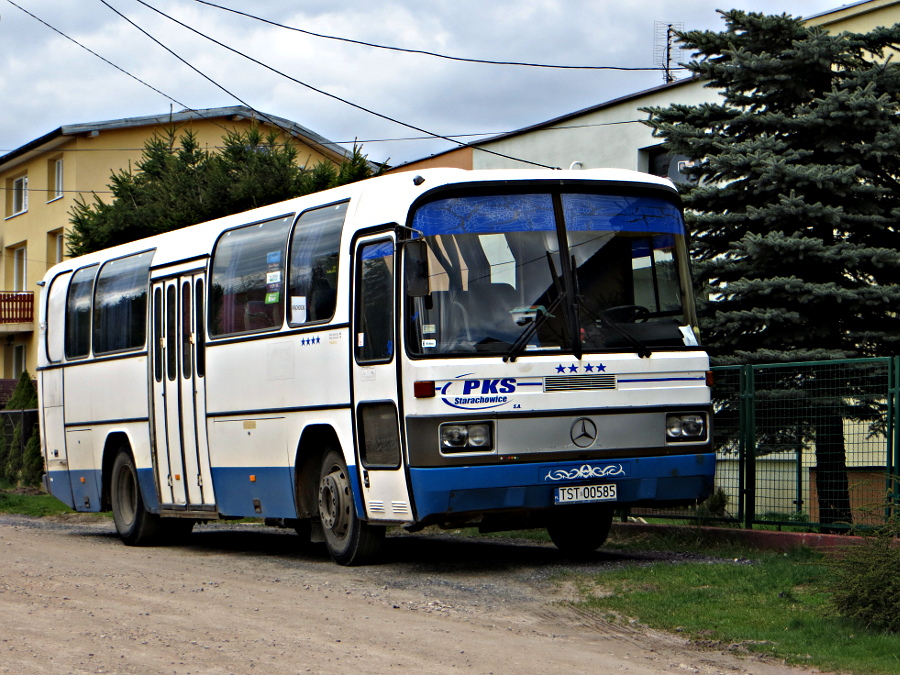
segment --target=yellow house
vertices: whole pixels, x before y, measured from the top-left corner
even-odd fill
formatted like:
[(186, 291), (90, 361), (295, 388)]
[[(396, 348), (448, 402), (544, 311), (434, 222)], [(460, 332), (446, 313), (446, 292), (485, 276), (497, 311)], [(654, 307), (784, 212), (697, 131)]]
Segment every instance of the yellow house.
[(108, 184), (112, 172), (137, 166), (146, 140), (173, 127), (195, 132), (202, 147), (212, 149), (219, 147), (226, 130), (244, 131), (256, 122), (265, 130), (274, 126), (297, 143), (301, 163), (312, 166), (323, 160), (338, 163), (348, 154), (346, 150), (290, 120), (259, 113), (243, 106), (234, 106), (63, 126), (0, 157), (0, 185), (5, 193), (4, 218), (0, 232), (0, 343), (0, 379), (18, 378), (24, 369), (35, 373), (37, 332), (34, 296), (37, 284), (49, 267), (64, 259), (70, 210), (78, 196), (91, 200), (94, 193), (106, 201), (110, 199)]

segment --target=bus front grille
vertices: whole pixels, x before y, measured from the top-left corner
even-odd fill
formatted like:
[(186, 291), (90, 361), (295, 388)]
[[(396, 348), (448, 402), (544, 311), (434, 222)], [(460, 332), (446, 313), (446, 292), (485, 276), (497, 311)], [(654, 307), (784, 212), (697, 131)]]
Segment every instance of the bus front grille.
[(550, 376), (544, 378), (544, 391), (548, 392), (602, 390), (617, 389), (616, 375), (604, 375), (582, 375), (560, 376)]

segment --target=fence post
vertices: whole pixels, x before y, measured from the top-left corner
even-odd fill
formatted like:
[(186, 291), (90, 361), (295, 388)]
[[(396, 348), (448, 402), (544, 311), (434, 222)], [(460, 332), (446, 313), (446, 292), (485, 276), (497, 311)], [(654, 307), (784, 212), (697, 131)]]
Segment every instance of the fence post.
[(743, 524), (746, 529), (752, 529), (755, 518), (756, 498), (756, 436), (755, 429), (756, 423), (755, 416), (755, 372), (752, 365), (743, 365), (740, 371), (740, 396), (741, 400), (739, 425), (740, 437), (741, 470), (743, 474), (741, 490), (743, 518)]
[(900, 482), (897, 478), (900, 474), (900, 356), (896, 356), (888, 363), (889, 385), (887, 419), (887, 464), (889, 468), (886, 491), (888, 496), (885, 515), (886, 519), (897, 513), (900, 505)]

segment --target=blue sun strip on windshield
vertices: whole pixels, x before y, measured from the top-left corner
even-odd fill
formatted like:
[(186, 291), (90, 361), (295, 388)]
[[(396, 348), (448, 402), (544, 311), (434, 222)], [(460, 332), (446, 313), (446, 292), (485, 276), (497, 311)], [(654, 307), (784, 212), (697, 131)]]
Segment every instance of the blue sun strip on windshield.
[[(554, 231), (556, 227), (552, 199), (549, 194), (516, 194), (462, 197), (440, 200), (426, 204), (416, 212), (412, 226), (427, 236), (443, 234), (483, 234), (532, 231)], [(562, 202), (567, 231), (601, 231), (684, 234), (684, 226), (679, 209), (668, 201), (654, 197), (625, 195), (562, 194)]]

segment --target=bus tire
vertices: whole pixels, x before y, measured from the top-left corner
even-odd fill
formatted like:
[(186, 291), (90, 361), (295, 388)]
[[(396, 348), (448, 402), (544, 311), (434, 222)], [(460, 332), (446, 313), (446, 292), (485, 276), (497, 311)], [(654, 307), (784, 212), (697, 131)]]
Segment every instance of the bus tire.
[(546, 529), (551, 539), (558, 549), (564, 553), (576, 556), (584, 556), (597, 550), (607, 539), (611, 526), (613, 515), (613, 509), (605, 505), (575, 505), (566, 507), (559, 507), (551, 515), (551, 519)]
[(140, 546), (152, 543), (159, 537), (161, 530), (161, 520), (159, 516), (151, 513), (146, 510), (141, 493), (134, 461), (128, 449), (121, 449), (114, 460), (110, 482), (110, 499), (116, 530), (125, 545)]
[(348, 470), (341, 454), (331, 449), (326, 454), (321, 468), (318, 486), (318, 506), (326, 547), (333, 560), (339, 564), (347, 566), (363, 565), (372, 560), (379, 550), (385, 534), (385, 527), (374, 526), (357, 518)]

